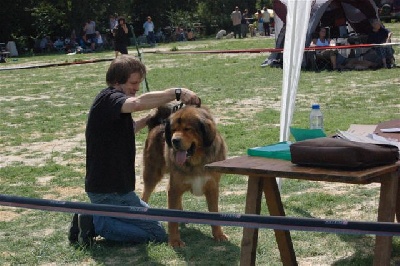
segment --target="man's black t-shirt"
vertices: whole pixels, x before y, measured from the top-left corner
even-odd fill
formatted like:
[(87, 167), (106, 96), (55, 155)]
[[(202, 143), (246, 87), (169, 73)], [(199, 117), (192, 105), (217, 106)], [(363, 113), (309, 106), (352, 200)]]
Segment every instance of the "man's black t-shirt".
[(90, 110), (86, 130), (86, 147), (87, 151), (86, 166), (85, 191), (96, 193), (126, 193), (135, 190), (135, 145), (134, 122), (130, 113), (121, 113), (121, 107), (127, 98), (124, 93), (113, 88), (109, 87), (101, 91), (96, 97)]

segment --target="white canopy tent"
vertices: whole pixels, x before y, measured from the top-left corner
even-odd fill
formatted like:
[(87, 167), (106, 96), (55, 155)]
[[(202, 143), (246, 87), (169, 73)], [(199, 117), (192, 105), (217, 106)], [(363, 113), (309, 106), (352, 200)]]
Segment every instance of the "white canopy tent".
[[(304, 51), (306, 35), (309, 22), (311, 8), (315, 0), (288, 0), (287, 6), (286, 29), (283, 57), (283, 77), (281, 103), (280, 126), (280, 141), (289, 141), (289, 128), (291, 124), (294, 110), (298, 84)], [(281, 181), (279, 177), (277, 180), (279, 188), (281, 185)]]

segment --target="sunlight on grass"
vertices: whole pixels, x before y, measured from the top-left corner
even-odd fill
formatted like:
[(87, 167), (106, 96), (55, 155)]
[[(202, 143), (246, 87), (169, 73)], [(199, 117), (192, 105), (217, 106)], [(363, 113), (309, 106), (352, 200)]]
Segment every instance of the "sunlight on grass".
[[(85, 160), (85, 145), (84, 134), (88, 110), (96, 94), (105, 87), (105, 74), (110, 61), (96, 63), (54, 67), (0, 71), (0, 104), (1, 130), (0, 193), (39, 198), (89, 202), (84, 190)], [(264, 48), (274, 46), (274, 38), (256, 38), (221, 40), (210, 39), (193, 42), (162, 44), (153, 49), (144, 48), (144, 61), (148, 70), (147, 80), (151, 91), (172, 87), (187, 87), (197, 92), (204, 106), (209, 107), (228, 146), (228, 156), (245, 155), (248, 148), (277, 142), (279, 138), (280, 104), (282, 81), (282, 68), (261, 68), (260, 65), (269, 54), (187, 54), (167, 55), (153, 53), (156, 49), (201, 50)], [(117, 245), (102, 240), (90, 250), (68, 244), (67, 231), (71, 214), (38, 211), (0, 206), (0, 265), (81, 265), (239, 265), (242, 228), (228, 227), (223, 228), (231, 240), (221, 243), (213, 241), (210, 225), (188, 224), (180, 229), (187, 246), (181, 249), (173, 249), (165, 244), (132, 245), (128, 244)], [(292, 126), (307, 128), (311, 103), (319, 102), (324, 114), (326, 134), (334, 134), (337, 129), (344, 130), (351, 124), (375, 124), (400, 117), (399, 98), (400, 81), (398, 68), (389, 70), (332, 72), (301, 71)], [(281, 193), (288, 216), (376, 220), (379, 188), (373, 185), (357, 186), (290, 180), (284, 180)], [(374, 238), (370, 236), (348, 235), (293, 231), (292, 236), (299, 265), (369, 265), (372, 261)], [(225, 174), (220, 181), (220, 211), (228, 213), (244, 213), (247, 177)], [(104, 52), (69, 56), (61, 54), (17, 58), (0, 67), (113, 58), (113, 50)], [(256, 261), (260, 265), (281, 265), (273, 230), (261, 229)], [(207, 211), (206, 198), (185, 194), (184, 210)], [(157, 208), (167, 208), (166, 189), (159, 189), (150, 200), (150, 206)], [(137, 161), (141, 156), (146, 134), (145, 130), (137, 135)], [(400, 239), (394, 238), (393, 262), (400, 259)], [(400, 35), (400, 23), (388, 25), (397, 40)], [(137, 186), (141, 179), (141, 164), (137, 163)], [(396, 58), (399, 63), (400, 48), (396, 45)], [(131, 45), (128, 53), (136, 55), (136, 49)], [(261, 213), (269, 214), (264, 205)], [(136, 193), (141, 193), (140, 185)]]

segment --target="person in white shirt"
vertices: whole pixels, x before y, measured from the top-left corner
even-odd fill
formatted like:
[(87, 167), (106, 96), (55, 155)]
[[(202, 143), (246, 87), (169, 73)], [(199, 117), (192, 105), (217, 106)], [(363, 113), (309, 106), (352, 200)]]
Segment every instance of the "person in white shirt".
[(84, 29), (86, 36), (86, 42), (90, 43), (91, 49), (93, 51), (95, 50), (95, 46), (96, 40), (95, 41), (96, 35), (96, 29), (95, 31), (96, 24), (93, 20), (89, 19), (88, 19), (85, 25)]
[(113, 15), (110, 15), (109, 20), (109, 28), (111, 32), (112, 32), (115, 27), (117, 27), (118, 23), (118, 22), (117, 18)]
[(234, 30), (234, 37), (235, 39), (238, 34), (239, 39), (240, 37), (241, 39), (241, 22), (242, 16), (238, 6), (236, 6), (234, 11), (231, 14), (231, 18)]
[(266, 36), (270, 36), (270, 15), (266, 7), (264, 7), (263, 10), (262, 14), (263, 22), (264, 35)]

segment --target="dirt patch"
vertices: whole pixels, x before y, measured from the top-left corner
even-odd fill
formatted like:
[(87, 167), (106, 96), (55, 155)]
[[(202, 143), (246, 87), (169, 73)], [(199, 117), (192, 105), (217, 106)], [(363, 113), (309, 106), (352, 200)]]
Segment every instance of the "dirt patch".
[(14, 209), (10, 208), (7, 210), (9, 208), (2, 208), (2, 210), (0, 210), (0, 222), (8, 222), (13, 220), (20, 216), (21, 214), (16, 213)]
[(84, 187), (84, 182), (82, 179), (82, 186), (80, 187), (52, 187), (52, 189), (46, 193), (43, 194), (43, 198), (47, 199), (56, 200), (61, 200), (70, 198), (75, 196), (79, 196), (85, 194)]
[[(84, 162), (85, 155), (83, 151), (76, 152), (68, 159), (63, 158), (64, 154), (71, 152), (75, 149), (85, 147), (85, 136), (83, 132), (71, 138), (61, 139), (45, 142), (23, 143), (18, 146), (6, 146), (2, 152), (2, 159), (0, 162), (0, 168), (15, 164), (22, 164), (28, 166), (45, 166), (50, 160), (61, 165), (76, 165)], [(266, 105), (272, 105), (272, 102), (268, 103), (260, 97), (255, 97), (250, 99), (244, 99), (238, 103), (235, 103), (235, 106), (240, 106), (242, 112), (235, 112), (238, 113), (245, 112), (247, 116), (263, 110)], [(138, 142), (137, 145), (136, 168), (136, 190), (140, 193), (143, 189), (142, 168), (143, 164), (142, 159), (143, 144)], [(62, 198), (81, 194), (83, 192), (81, 188), (56, 188), (47, 194), (45, 198), (59, 199), (60, 194)], [(230, 111), (225, 108), (222, 110), (215, 110), (215, 114), (223, 114), (215, 117), (216, 123), (229, 124), (233, 117), (227, 113)], [(42, 176), (37, 179), (37, 183), (43, 186), (49, 184), (54, 177), (52, 176)], [(168, 183), (167, 175), (156, 188), (155, 192), (165, 191)]]
[(2, 159), (0, 162), (0, 168), (17, 163), (21, 163), (25, 165), (32, 166), (44, 166), (49, 159), (53, 160), (62, 165), (66, 165), (68, 162), (61, 157), (55, 155), (55, 153), (64, 154), (71, 151), (75, 148), (84, 146), (84, 135), (83, 133), (69, 139), (59, 139), (48, 142), (23, 143), (19, 146), (10, 146), (5, 148), (2, 155)]

